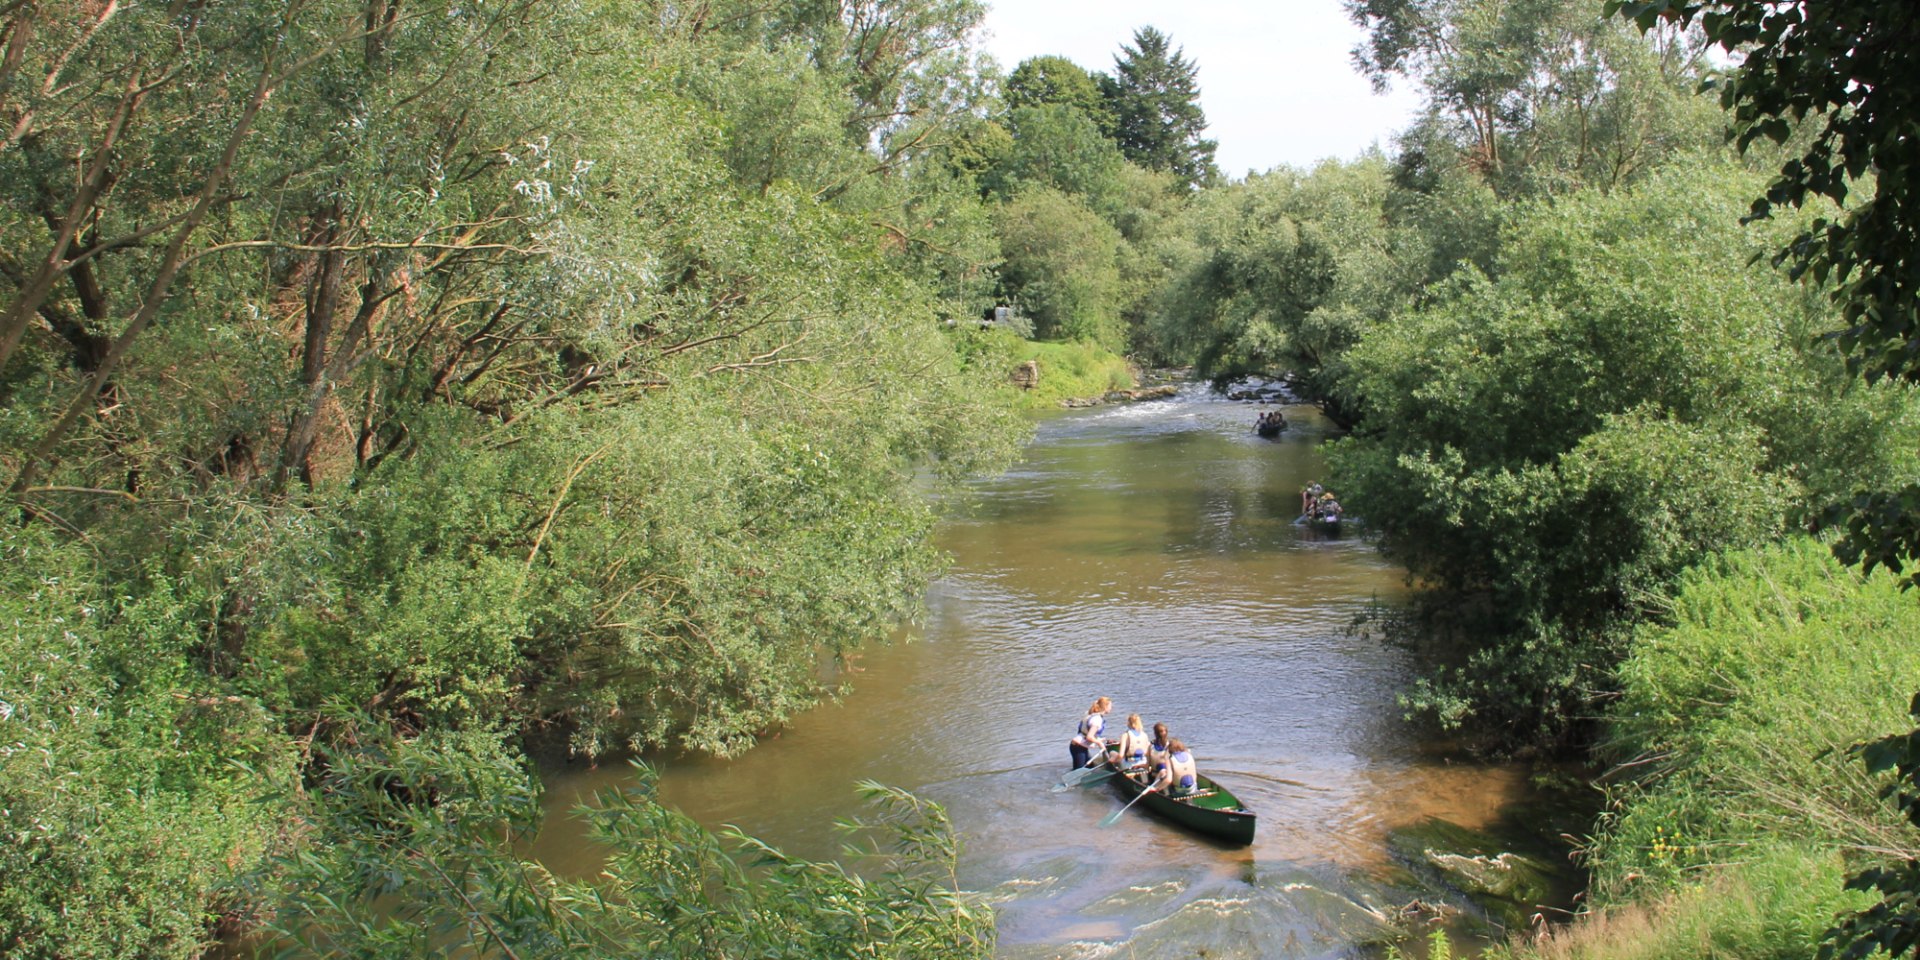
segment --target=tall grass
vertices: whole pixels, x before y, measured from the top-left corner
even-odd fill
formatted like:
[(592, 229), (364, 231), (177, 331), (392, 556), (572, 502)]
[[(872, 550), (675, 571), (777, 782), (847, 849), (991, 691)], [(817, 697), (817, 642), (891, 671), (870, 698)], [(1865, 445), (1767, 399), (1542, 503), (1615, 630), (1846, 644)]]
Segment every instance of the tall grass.
[(1609, 709), (1603, 753), (1615, 760), (1609, 806), (1589, 852), (1596, 911), (1548, 940), (1507, 948), (1512, 956), (1541, 960), (1695, 957), (1810, 958), (1839, 911), (1860, 908), (1866, 896), (1842, 891), (1843, 876), (1865, 860), (1913, 853), (1920, 838), (1877, 793), (1881, 781), (1868, 777), (1847, 746), (1911, 726), (1904, 712), (1920, 676), (1920, 604), (1884, 573), (1865, 579), (1838, 564), (1818, 541), (1799, 538), (1764, 549), (1731, 553), (1686, 574), (1657, 624), (1640, 629), (1618, 674), (1620, 697)]
[(1595, 893), (1604, 903), (1631, 895), (1641, 886), (1667, 887), (1713, 865), (1745, 860), (1747, 846), (1784, 839), (1840, 850), (1904, 850), (1916, 844), (1911, 829), (1876, 793), (1878, 785), (1845, 750), (1850, 744), (1907, 727), (1905, 710), (1920, 677), (1920, 605), (1883, 574), (1865, 580), (1839, 565), (1821, 544), (1804, 538), (1763, 550), (1732, 554), (1687, 575), (1671, 604), (1669, 625), (1642, 629), (1619, 673), (1622, 696), (1610, 711), (1605, 752), (1622, 764), (1613, 807), (1593, 848)]
[(1519, 960), (1696, 960), (1710, 956), (1745, 960), (1789, 960), (1812, 957), (1819, 938), (1838, 912), (1860, 908), (1869, 896), (1841, 890), (1845, 871), (1839, 854), (1796, 844), (1749, 848), (1750, 858), (1737, 868), (1718, 870), (1653, 899), (1603, 910), (1541, 938), (1511, 943), (1493, 954)]
[(1057, 407), (1062, 400), (1098, 398), (1110, 391), (1130, 389), (1136, 385), (1132, 369), (1125, 358), (1090, 343), (1070, 342), (1066, 343), (1027, 341), (1015, 348), (1017, 361), (1038, 360), (1041, 376), (1033, 389), (1024, 393), (1027, 405), (1038, 408)]

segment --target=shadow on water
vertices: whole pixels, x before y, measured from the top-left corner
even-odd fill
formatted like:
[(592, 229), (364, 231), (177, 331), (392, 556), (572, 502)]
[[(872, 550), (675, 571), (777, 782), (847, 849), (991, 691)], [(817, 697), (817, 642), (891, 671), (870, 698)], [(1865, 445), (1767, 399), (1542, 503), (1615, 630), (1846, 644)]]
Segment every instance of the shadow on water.
[[(1436, 821), (1474, 832), (1501, 828), (1503, 813), (1540, 802), (1522, 767), (1453, 762), (1400, 718), (1394, 695), (1412, 676), (1411, 654), (1347, 628), (1360, 611), (1404, 596), (1404, 577), (1351, 532), (1333, 538), (1294, 525), (1302, 486), (1322, 476), (1321, 442), (1332, 432), (1309, 407), (1286, 408), (1294, 427), (1270, 442), (1252, 434), (1256, 407), (1219, 400), (1191, 387), (1176, 400), (1078, 411), (1045, 420), (1022, 465), (978, 486), (978, 497), (941, 529), (953, 569), (929, 591), (923, 623), (860, 658), (846, 699), (812, 711), (738, 760), (659, 759), (663, 798), (708, 825), (732, 824), (803, 857), (836, 856), (835, 819), (854, 812), (854, 782), (865, 778), (905, 787), (946, 805), (964, 839), (961, 881), (994, 900), (1002, 953), (1009, 957), (1344, 956), (1393, 936), (1399, 904), (1449, 899), (1468, 916), (1493, 916), (1466, 896), (1442, 888), (1412, 831)], [(1109, 784), (1052, 792), (1067, 767), (1066, 739), (1087, 703), (1100, 693), (1114, 698), (1113, 731), (1134, 711), (1170, 727), (1261, 819), (1251, 847), (1223, 846), (1134, 808), (1112, 829), (1097, 824), (1125, 801)], [(547, 778), (553, 821), (534, 853), (559, 872), (589, 874), (600, 861), (562, 814), (597, 788), (628, 776), (613, 763), (596, 771), (561, 766)]]

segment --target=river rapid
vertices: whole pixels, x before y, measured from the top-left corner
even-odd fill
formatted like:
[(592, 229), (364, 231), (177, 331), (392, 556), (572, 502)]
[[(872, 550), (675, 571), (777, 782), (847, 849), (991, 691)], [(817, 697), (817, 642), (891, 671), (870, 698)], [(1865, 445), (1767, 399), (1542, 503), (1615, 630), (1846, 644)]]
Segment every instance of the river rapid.
[[(709, 826), (731, 824), (799, 856), (830, 857), (839, 849), (834, 820), (856, 811), (855, 782), (867, 778), (906, 788), (946, 805), (964, 841), (961, 882), (993, 899), (1004, 957), (1318, 957), (1363, 953), (1395, 933), (1387, 921), (1412, 899), (1448, 899), (1390, 839), (1435, 817), (1472, 829), (1497, 829), (1533, 802), (1525, 769), (1450, 759), (1430, 732), (1403, 721), (1394, 696), (1414, 675), (1413, 654), (1349, 626), (1372, 604), (1394, 604), (1404, 595), (1404, 573), (1379, 557), (1356, 524), (1332, 537), (1295, 525), (1301, 486), (1324, 475), (1321, 446), (1331, 429), (1310, 407), (1285, 407), (1293, 427), (1271, 442), (1252, 433), (1258, 408), (1187, 387), (1174, 399), (1049, 415), (1017, 468), (979, 484), (976, 499), (945, 523), (939, 538), (955, 562), (929, 592), (925, 622), (857, 659), (848, 697), (809, 712), (738, 760), (654, 756), (664, 799)], [(1252, 847), (1225, 847), (1133, 808), (1111, 829), (1097, 824), (1123, 802), (1109, 784), (1052, 792), (1069, 765), (1066, 742), (1089, 702), (1102, 693), (1114, 699), (1108, 734), (1116, 736), (1130, 711), (1166, 724), (1192, 748), (1202, 771), (1228, 784), (1261, 819)], [(549, 825), (533, 854), (559, 872), (589, 873), (600, 860), (565, 814), (594, 790), (631, 775), (622, 763), (548, 770)]]

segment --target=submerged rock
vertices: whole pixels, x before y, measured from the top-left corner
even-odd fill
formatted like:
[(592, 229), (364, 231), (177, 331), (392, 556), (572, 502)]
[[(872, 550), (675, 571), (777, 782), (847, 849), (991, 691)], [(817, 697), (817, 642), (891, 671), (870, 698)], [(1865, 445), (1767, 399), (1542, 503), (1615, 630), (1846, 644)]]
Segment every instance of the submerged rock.
[(1177, 394), (1179, 389), (1177, 385), (1168, 384), (1158, 386), (1129, 390), (1111, 391), (1105, 395), (1106, 402), (1125, 402), (1171, 398)]
[(1119, 403), (1172, 398), (1178, 394), (1180, 387), (1175, 383), (1137, 389), (1109, 391), (1101, 397), (1093, 398), (1071, 398), (1060, 400), (1060, 406), (1068, 408), (1083, 408), (1096, 406), (1107, 403)]
[(1496, 921), (1509, 927), (1526, 926), (1542, 906), (1565, 898), (1556, 894), (1575, 883), (1571, 870), (1538, 853), (1517, 851), (1495, 834), (1474, 830), (1438, 818), (1393, 832), (1390, 844), (1405, 865), (1417, 873), (1424, 873), (1467, 898)]

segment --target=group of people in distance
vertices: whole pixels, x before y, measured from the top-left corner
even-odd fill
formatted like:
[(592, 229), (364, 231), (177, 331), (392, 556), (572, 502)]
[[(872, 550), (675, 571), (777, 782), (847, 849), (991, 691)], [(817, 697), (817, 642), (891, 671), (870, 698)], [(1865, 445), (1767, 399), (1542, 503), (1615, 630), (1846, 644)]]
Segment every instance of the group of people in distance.
[[(1164, 723), (1154, 723), (1150, 737), (1138, 713), (1128, 715), (1126, 728), (1118, 739), (1117, 750), (1121, 772), (1128, 775), (1148, 774), (1148, 791), (1164, 791), (1168, 796), (1179, 797), (1193, 793), (1198, 786), (1197, 765), (1190, 751), (1179, 739), (1171, 738)], [(1105, 715), (1112, 709), (1109, 697), (1101, 696), (1093, 702), (1069, 744), (1074, 769), (1081, 769), (1106, 756)]]
[(1261, 413), (1256, 422), (1256, 431), (1264, 434), (1286, 428), (1288, 424), (1282, 411), (1275, 410)]
[(1302, 490), (1301, 511), (1303, 518), (1309, 520), (1339, 520), (1343, 509), (1332, 492), (1325, 490), (1316, 480)]

